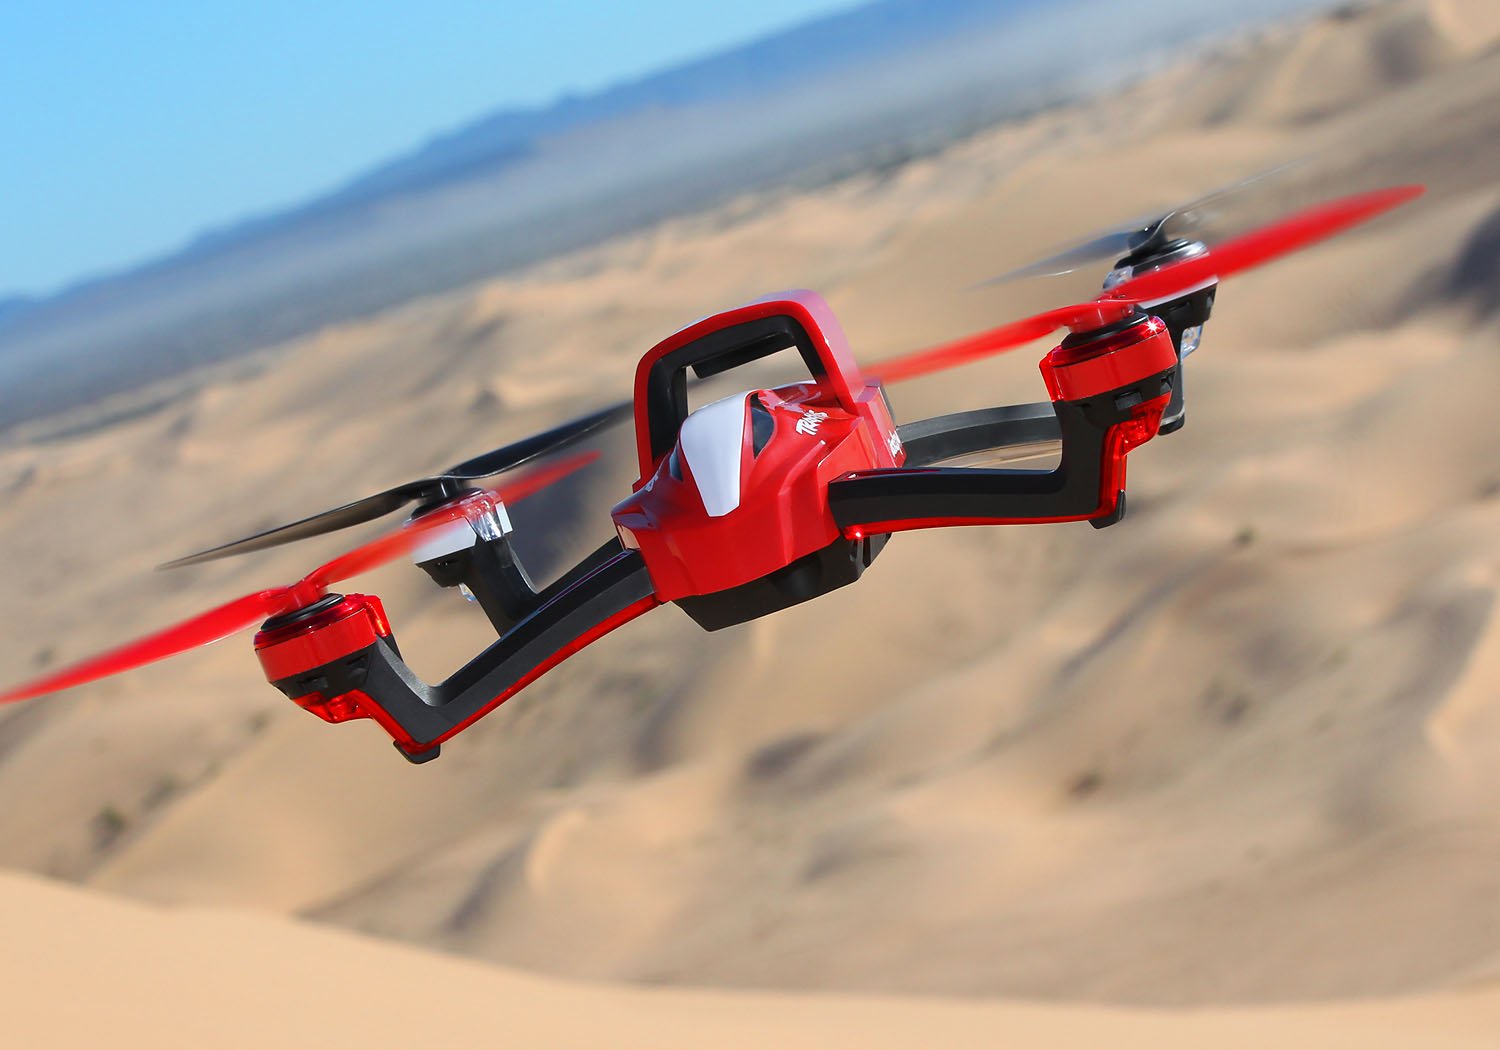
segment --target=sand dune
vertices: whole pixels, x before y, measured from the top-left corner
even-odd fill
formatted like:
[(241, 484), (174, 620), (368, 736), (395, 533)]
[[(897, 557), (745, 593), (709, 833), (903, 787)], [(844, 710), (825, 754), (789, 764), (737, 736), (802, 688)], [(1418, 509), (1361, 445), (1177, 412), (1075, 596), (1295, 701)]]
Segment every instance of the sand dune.
[[(1488, 1046), (1500, 1016), (1500, 992), (1487, 988), (1383, 1004), (1255, 1011), (1214, 1011), (1178, 1014), (931, 999), (781, 995), (622, 988), (533, 977), (266, 916), (197, 910), (163, 912), (14, 876), (0, 877), (0, 915), (10, 936), (0, 964), (5, 990), (7, 1045), (37, 1050), (102, 1045), (162, 1048), (304, 1046), (408, 1047), (415, 1044), (461, 1045), (498, 1040), (528, 1047), (760, 1047), (990, 1047), (1002, 1042), (1053, 1047), (1257, 1047), (1272, 1045), (1463, 1048)], [(54, 990), (62, 984), (75, 990), (72, 1003), (59, 1003)]]
[[(1090, 292), (1097, 272), (977, 293), (960, 290), (1090, 229), (1299, 157), (1243, 222), (1331, 194), (1392, 182), (1428, 181), (1430, 198), (1355, 234), (1226, 286), (1190, 377), (1189, 427), (1133, 456), (1130, 518), (1102, 534), (1081, 526), (901, 535), (859, 586), (744, 628), (704, 636), (674, 609), (657, 612), (564, 665), (418, 770), (402, 765), (372, 726), (324, 727), (260, 683), (245, 640), (0, 715), (0, 863), (152, 903), (276, 912), (558, 975), (640, 982), (868, 993), (855, 1001), (605, 990), (487, 970), (270, 918), (151, 911), (6, 879), (0, 906), (73, 931), (63, 913), (99, 914), (194, 945), (229, 935), (469, 982), (480, 999), (600, 1003), (577, 1022), (660, 1008), (688, 1036), (841, 1024), (857, 1013), (865, 1046), (923, 1031), (1014, 1031), (1045, 1045), (1236, 1043), (1419, 1045), (1495, 1031), (1492, 996), (1454, 991), (1494, 977), (1500, 953), (1500, 638), (1493, 607), (1500, 580), (1500, 356), (1492, 281), (1500, 182), (1500, 31), (1488, 2), (1411, 0), (1263, 33), (1107, 99), (992, 130), (934, 156), (816, 189), (772, 193), (249, 358), (109, 423), (0, 448), (0, 525), (11, 604), (0, 662), (15, 677), (232, 594), (298, 576), (343, 538), (168, 576), (148, 569), (168, 557), (389, 484), (619, 396), (641, 351), (691, 319), (784, 286), (822, 289), (866, 362)], [(600, 442), (605, 461), (514, 514), (530, 562), (554, 570), (607, 534), (606, 509), (629, 485), (633, 452), (623, 429)], [(387, 599), (405, 653), (435, 678), (484, 644), (473, 611), (398, 566), (361, 583)], [(1041, 396), (1036, 348), (892, 391), (901, 418)], [(899, 1001), (874, 997), (931, 993), (1053, 1001), (1053, 1006)], [(1393, 1004), (1242, 1011), (1228, 1005), (1389, 998)], [(1213, 1008), (1179, 1015), (1076, 1009), (1079, 1002)], [(345, 1023), (344, 1007), (300, 1002), (310, 1025)]]

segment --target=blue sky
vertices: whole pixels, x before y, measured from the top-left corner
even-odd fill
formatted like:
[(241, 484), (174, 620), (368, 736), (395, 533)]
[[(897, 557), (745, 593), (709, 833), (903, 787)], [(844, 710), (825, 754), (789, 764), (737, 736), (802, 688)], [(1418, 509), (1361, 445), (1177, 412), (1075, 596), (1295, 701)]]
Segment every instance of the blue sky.
[(416, 4), (321, 0), (79, 2), (75, 0), (4, 0), (0, 7), (0, 293), (42, 293), (170, 250), (204, 229), (296, 202), (343, 181), (364, 167), (496, 108), (543, 104), (566, 92), (587, 92), (853, 5), (852, 0), (756, 0), (752, 4), (661, 0), (609, 3), (598, 0), (432, 0)]

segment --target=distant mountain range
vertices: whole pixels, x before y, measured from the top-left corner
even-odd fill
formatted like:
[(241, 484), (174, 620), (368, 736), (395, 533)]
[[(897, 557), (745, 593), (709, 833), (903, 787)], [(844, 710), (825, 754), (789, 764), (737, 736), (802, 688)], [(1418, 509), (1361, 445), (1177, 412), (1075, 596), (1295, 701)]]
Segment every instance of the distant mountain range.
[(501, 271), (786, 179), (822, 179), (934, 148), (986, 123), (1074, 95), (1137, 70), (1189, 42), (1252, 20), (1318, 5), (1318, 0), (1253, 0), (1221, 8), (1194, 0), (1137, 0), (1127, 14), (1112, 0), (880, 0), (738, 48), (586, 97), (565, 98), (546, 108), (497, 112), (358, 176), (337, 191), (299, 207), (207, 233), (175, 255), (40, 300), (0, 298), (0, 421), (3, 426)]
[(219, 250), (310, 219), (363, 210), (389, 199), (489, 177), (540, 155), (544, 143), (615, 122), (631, 122), (647, 114), (677, 114), (739, 102), (751, 104), (771, 91), (837, 77), (843, 71), (885, 61), (899, 61), (902, 55), (1048, 7), (1054, 0), (882, 0), (851, 11), (821, 18), (759, 41), (588, 96), (567, 96), (544, 108), (500, 111), (438, 136), (413, 151), (360, 174), (339, 189), (304, 206), (203, 234), (186, 251)]
[(0, 297), (0, 325), (4, 324), (7, 318), (18, 314), (35, 304), (31, 297), (19, 296)]
[(849, 68), (889, 60), (968, 31), (982, 30), (1050, 5), (1056, 0), (885, 0), (817, 20), (786, 32), (587, 97), (566, 97), (543, 109), (501, 111), (434, 139), (416, 150), (359, 176), (327, 200), (328, 205), (344, 205), (486, 174), (531, 154), (536, 143), (581, 129), (650, 112), (669, 112), (736, 101), (755, 101), (776, 85), (794, 85), (827, 77)]

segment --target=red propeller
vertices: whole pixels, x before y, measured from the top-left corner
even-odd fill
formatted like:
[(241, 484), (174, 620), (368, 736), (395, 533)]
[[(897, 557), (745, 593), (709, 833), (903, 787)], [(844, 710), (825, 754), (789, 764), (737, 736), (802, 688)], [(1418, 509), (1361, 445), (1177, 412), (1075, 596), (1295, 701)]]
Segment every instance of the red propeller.
[(1140, 303), (1163, 301), (1189, 289), (1245, 271), (1334, 235), (1418, 197), (1425, 191), (1422, 186), (1400, 186), (1354, 195), (1317, 205), (1280, 221), (1231, 239), (1199, 256), (1159, 268), (1120, 283), (1089, 302), (1053, 310), (965, 338), (877, 363), (867, 371), (887, 382), (901, 381), (955, 366), (1028, 343), (1064, 326), (1076, 332), (1093, 330), (1123, 319)]
[(499, 487), (481, 491), (419, 517), (395, 531), (338, 556), (291, 585), (262, 590), (234, 600), (162, 630), (0, 694), (0, 703), (15, 702), (70, 688), (145, 665), (228, 637), (271, 617), (296, 611), (324, 597), (330, 586), (405, 556), (420, 544), (426, 532), (471, 513), (477, 504), (517, 503), (598, 458), (597, 451), (578, 454), (518, 476)]

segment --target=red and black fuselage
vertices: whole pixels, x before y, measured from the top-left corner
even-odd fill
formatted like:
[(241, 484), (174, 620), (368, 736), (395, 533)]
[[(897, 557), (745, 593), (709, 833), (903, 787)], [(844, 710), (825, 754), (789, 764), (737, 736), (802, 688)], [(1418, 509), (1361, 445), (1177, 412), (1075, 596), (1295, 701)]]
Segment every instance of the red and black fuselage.
[[(501, 637), (442, 684), (426, 685), (405, 666), (377, 601), (354, 595), (283, 623), (268, 624), (255, 643), (268, 678), (289, 697), (330, 722), (369, 717), (383, 726), (406, 757), (419, 762), (436, 755), (438, 746), (582, 647), (663, 602), (674, 602), (706, 629), (717, 630), (798, 604), (859, 579), (892, 533), (917, 528), (1089, 520), (1102, 527), (1122, 516), (1126, 454), (1155, 434), (1178, 364), (1172, 338), (1163, 322), (1142, 313), (1056, 347), (1040, 365), (1052, 402), (961, 413), (897, 428), (878, 379), (863, 377), (830, 308), (815, 293), (795, 291), (700, 320), (651, 348), (636, 370), (634, 418), (640, 477), (611, 513), (618, 536), (552, 586), (520, 595), (496, 568), (513, 562), (507, 538), (485, 539), (424, 565), (439, 581), (512, 592), (504, 613), (485, 605)], [(799, 354), (810, 376), (804, 382), (743, 392), (691, 411), (688, 404), (689, 373), (705, 379), (783, 351)], [(1060, 462), (1050, 471), (939, 466), (946, 459), (1037, 440), (1060, 442)]]

